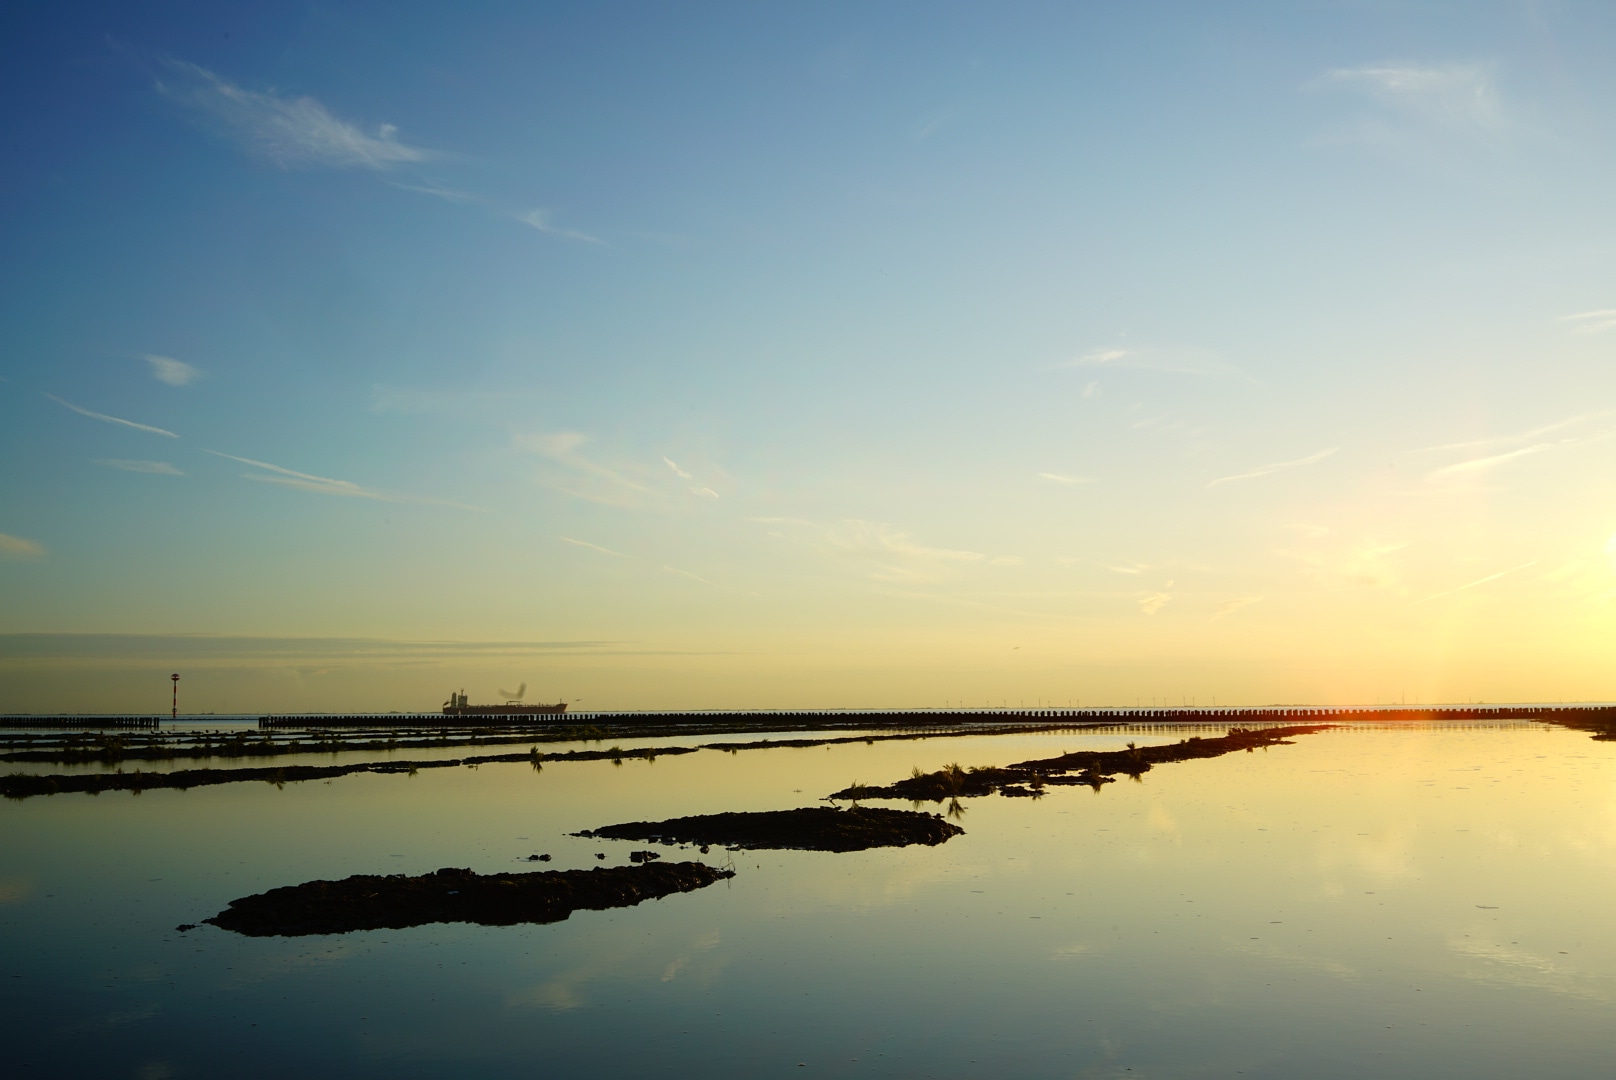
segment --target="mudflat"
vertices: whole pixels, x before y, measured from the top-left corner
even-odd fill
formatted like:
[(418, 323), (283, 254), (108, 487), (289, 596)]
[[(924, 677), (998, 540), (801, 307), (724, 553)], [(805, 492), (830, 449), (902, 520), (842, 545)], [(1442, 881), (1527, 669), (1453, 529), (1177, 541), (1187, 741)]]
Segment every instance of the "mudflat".
[(232, 901), (227, 909), (204, 922), (248, 936), (296, 936), (457, 922), (497, 925), (561, 922), (575, 911), (626, 907), (677, 893), (693, 891), (734, 876), (734, 871), (693, 862), (578, 870), (480, 875), (468, 869), (446, 868), (424, 875), (356, 875), (338, 881), (317, 880), (279, 888)]
[(579, 837), (730, 846), (754, 849), (788, 849), (842, 852), (881, 847), (940, 844), (965, 831), (935, 814), (855, 806), (844, 809), (816, 807), (760, 812), (734, 812), (674, 818), (657, 822), (637, 821), (578, 832)]

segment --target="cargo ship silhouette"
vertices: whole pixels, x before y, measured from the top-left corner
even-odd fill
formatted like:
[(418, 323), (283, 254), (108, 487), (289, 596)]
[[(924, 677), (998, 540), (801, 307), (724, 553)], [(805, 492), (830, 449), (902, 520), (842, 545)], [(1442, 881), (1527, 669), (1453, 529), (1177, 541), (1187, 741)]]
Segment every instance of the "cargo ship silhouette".
[(445, 716), (477, 716), (552, 715), (564, 714), (568, 706), (565, 702), (550, 704), (524, 704), (520, 699), (526, 688), (524, 683), (516, 695), (512, 695), (514, 699), (502, 705), (470, 705), (466, 694), (463, 690), (452, 694), (442, 707)]

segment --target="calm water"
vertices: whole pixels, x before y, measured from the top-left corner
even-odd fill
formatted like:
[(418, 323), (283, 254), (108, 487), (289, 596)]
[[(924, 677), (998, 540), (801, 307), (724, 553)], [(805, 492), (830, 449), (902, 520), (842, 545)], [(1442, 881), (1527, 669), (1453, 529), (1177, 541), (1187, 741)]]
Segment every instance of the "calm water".
[(465, 866), (495, 872), (536, 851), (554, 855), (550, 868), (625, 862), (631, 845), (566, 839), (565, 832), (637, 818), (806, 805), (854, 780), (886, 782), (949, 762), (998, 764), (1117, 740), (1069, 734), (697, 754), (646, 762), (492, 766), (300, 784), (43, 798), (0, 805), (0, 1021), (8, 1076), (652, 1076), (1583, 1077), (1607, 1074), (1616, 1039), (1616, 926), (1607, 914), (1616, 879), (1616, 747), (1574, 732), (1524, 725), (1325, 732), (1267, 752), (1171, 765), (1101, 790), (1053, 789), (1045, 799), (970, 799), (961, 836), (938, 848), (855, 853), (736, 853), (737, 877), (703, 891), (542, 927), (435, 926), (299, 939), (246, 939), (209, 927), (174, 933), (245, 894), (316, 878)]

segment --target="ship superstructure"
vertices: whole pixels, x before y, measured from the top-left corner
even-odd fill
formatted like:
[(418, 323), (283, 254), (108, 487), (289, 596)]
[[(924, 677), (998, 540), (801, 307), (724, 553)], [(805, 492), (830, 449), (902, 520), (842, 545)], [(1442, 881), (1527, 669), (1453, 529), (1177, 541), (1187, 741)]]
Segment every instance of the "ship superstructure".
[(442, 705), (445, 716), (500, 716), (523, 715), (557, 715), (565, 713), (568, 707), (566, 702), (551, 704), (525, 704), (519, 700), (511, 701), (501, 705), (473, 705), (469, 703), (467, 694), (462, 690), (451, 694), (450, 699)]

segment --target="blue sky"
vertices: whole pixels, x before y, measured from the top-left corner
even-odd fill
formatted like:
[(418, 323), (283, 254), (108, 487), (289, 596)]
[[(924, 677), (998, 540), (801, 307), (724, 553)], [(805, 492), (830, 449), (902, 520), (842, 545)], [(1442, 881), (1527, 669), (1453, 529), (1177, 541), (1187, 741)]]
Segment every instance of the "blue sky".
[(413, 708), (462, 683), (479, 698), (520, 681), (591, 707), (1139, 700), (1319, 701), (1607, 698), (1616, 530), (1612, 155), (1616, 13), (1599, 4), (480, 6), (403, 13), (383, 6), (21, 5), (6, 13), (0, 317), (0, 707), (150, 709), (183, 665), (196, 709)]

